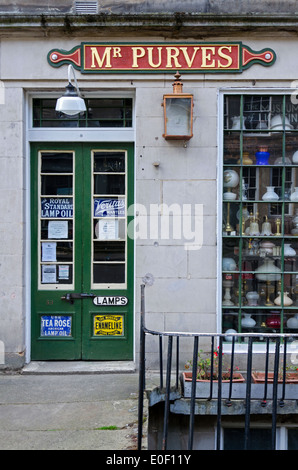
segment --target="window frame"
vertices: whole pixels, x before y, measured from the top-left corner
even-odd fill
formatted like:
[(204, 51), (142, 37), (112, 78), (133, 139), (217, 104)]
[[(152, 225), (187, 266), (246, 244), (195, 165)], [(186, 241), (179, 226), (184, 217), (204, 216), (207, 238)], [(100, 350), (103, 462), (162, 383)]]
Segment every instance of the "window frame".
[[(224, 151), (224, 142), (225, 120), (227, 113), (225, 113), (225, 97), (228, 95), (233, 95), (241, 97), (241, 95), (253, 95), (284, 96), (286, 95), (291, 96), (294, 92), (293, 88), (286, 87), (278, 88), (262, 88), (254, 89), (246, 87), (233, 88), (233, 87), (219, 88), (218, 97), (218, 119), (217, 123), (218, 161), (217, 186), (217, 221), (216, 225), (217, 235), (217, 288), (216, 311), (216, 325), (218, 334), (223, 332), (222, 311), (223, 288), (222, 283), (222, 260), (223, 238), (222, 234), (223, 214), (222, 210), (223, 206), (223, 200), (222, 196), (223, 192)], [(247, 344), (235, 342), (235, 352), (247, 352)], [(263, 353), (265, 349), (265, 345), (261, 343), (254, 343), (254, 353)], [(231, 344), (224, 344), (224, 349), (227, 353), (231, 351)], [(268, 350), (273, 353), (274, 349), (271, 344)], [(292, 350), (297, 352), (298, 348), (296, 344)]]
[(29, 142), (94, 142), (136, 142), (136, 107), (135, 90), (131, 90), (123, 89), (124, 90), (92, 91), (84, 92), (84, 98), (92, 98), (96, 99), (105, 98), (132, 98), (132, 127), (108, 127), (104, 128), (92, 127), (63, 127), (59, 128), (53, 127), (33, 127), (33, 99), (58, 99), (63, 93), (63, 91), (43, 92), (42, 91), (36, 92), (33, 91), (27, 92), (26, 97), (27, 104), (26, 109), (26, 141)]

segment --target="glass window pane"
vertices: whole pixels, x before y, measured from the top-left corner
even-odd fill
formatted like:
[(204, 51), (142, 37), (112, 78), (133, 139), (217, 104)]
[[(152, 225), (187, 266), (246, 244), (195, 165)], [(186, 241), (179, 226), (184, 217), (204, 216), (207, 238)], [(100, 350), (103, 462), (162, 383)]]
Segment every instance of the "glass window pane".
[(254, 95), (246, 95), (243, 99), (243, 114), (244, 128), (248, 130), (259, 130), (268, 129), (269, 125), (271, 97), (270, 96)]
[(112, 263), (108, 264), (97, 264), (93, 263), (93, 283), (106, 284), (121, 283), (125, 283), (125, 264), (116, 264)]
[(71, 262), (73, 259), (73, 243), (53, 242), (41, 242), (41, 262), (54, 262), (58, 261), (63, 262)]
[[(271, 429), (262, 429), (250, 428), (250, 450), (271, 450)], [(224, 428), (224, 450), (244, 450), (244, 439), (245, 435), (244, 433), (244, 429), (234, 428)]]
[(132, 127), (132, 99), (112, 99), (85, 99), (86, 103), (87, 113), (82, 113), (74, 117), (69, 117), (61, 113), (55, 112), (56, 100), (50, 99), (33, 99), (33, 127), (120, 127), (124, 128)]
[(41, 161), (41, 173), (73, 173), (73, 157), (72, 153), (66, 153), (54, 152), (52, 153), (43, 153)]
[(296, 428), (288, 428), (288, 450), (298, 450), (298, 429)]
[(96, 174), (94, 177), (94, 194), (113, 195), (119, 195), (117, 194), (125, 195), (125, 175), (113, 175), (99, 174), (101, 175)]
[(94, 152), (94, 172), (125, 172), (125, 154), (122, 152)]
[(125, 261), (125, 242), (105, 242), (94, 242), (94, 261)]
[(72, 284), (73, 274), (73, 265), (71, 264), (42, 264), (41, 267), (41, 284)]
[(189, 98), (180, 99), (174, 98), (166, 98), (166, 109), (167, 127), (166, 131), (167, 135), (189, 135), (191, 131), (191, 99)]
[(41, 234), (40, 236), (42, 240), (53, 239), (73, 239), (73, 221), (71, 220), (59, 221), (61, 220), (41, 220), (40, 225), (41, 223)]
[(72, 195), (73, 188), (72, 187), (72, 176), (53, 175), (49, 176), (41, 175), (41, 195)]

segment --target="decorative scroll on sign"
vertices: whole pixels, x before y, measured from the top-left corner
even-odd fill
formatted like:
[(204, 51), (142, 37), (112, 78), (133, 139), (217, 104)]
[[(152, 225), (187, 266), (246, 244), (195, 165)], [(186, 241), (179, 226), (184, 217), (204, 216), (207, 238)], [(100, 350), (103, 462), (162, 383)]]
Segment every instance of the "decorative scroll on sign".
[(241, 72), (254, 64), (269, 66), (275, 62), (277, 54), (271, 49), (267, 48), (260, 51), (255, 51), (240, 42), (232, 42), (230, 43), (103, 43), (82, 43), (69, 51), (54, 49), (48, 53), (48, 62), (53, 66), (58, 67), (64, 64), (71, 64), (83, 73), (109, 73), (113, 72), (118, 73), (129, 72), (160, 73), (177, 71), (203, 73)]

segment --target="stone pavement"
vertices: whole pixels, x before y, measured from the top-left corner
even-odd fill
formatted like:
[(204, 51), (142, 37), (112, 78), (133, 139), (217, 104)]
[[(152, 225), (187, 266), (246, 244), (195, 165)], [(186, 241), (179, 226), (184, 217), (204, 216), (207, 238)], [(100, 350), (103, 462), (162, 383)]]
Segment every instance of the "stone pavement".
[[(108, 368), (98, 371), (89, 368), (83, 372), (79, 363), (73, 363), (72, 373), (53, 369), (49, 372), (45, 367), (42, 373), (34, 363), (20, 374), (1, 373), (0, 378), (0, 450), (135, 450), (137, 446), (138, 396), (139, 377), (137, 372), (123, 369), (106, 371)], [(146, 446), (146, 435), (142, 442)], [(146, 434), (146, 424), (144, 430)]]

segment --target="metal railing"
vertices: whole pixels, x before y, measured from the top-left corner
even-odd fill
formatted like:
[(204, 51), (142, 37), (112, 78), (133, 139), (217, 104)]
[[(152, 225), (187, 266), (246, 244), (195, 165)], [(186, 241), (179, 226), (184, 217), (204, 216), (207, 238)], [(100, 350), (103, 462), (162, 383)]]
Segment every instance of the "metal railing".
[[(188, 342), (193, 341), (192, 352), (192, 371), (197, 371), (200, 340), (206, 341), (207, 337), (211, 345), (210, 354), (211, 361), (210, 372), (209, 392), (204, 401), (217, 400), (216, 450), (221, 450), (222, 406), (231, 406), (234, 399), (233, 394), (233, 372), (229, 377), (227, 396), (223, 397), (222, 391), (223, 359), (224, 344), (228, 334), (169, 332), (161, 332), (147, 329), (145, 325), (145, 317), (144, 284), (141, 288), (140, 348), (139, 379), (138, 430), (138, 450), (142, 449), (143, 420), (144, 416), (144, 394), (146, 386), (146, 340), (148, 336), (158, 337), (159, 353), (159, 390), (164, 394), (164, 411), (161, 450), (167, 450), (169, 429), (169, 420), (172, 388), (178, 390), (181, 378), (180, 357), (180, 342), (184, 337)], [(245, 369), (242, 371), (245, 376), (245, 391), (243, 399), (245, 412), (244, 427), (244, 450), (249, 449), (250, 435), (250, 425), (252, 397), (252, 367), (254, 355), (253, 347), (256, 342), (262, 341), (263, 348), (262, 357), (264, 365), (264, 374), (265, 380), (262, 386), (262, 395), (259, 400), (261, 406), (266, 407), (270, 401), (272, 418), (271, 429), (271, 449), (276, 449), (276, 436), (278, 407), (284, 407), (286, 398), (287, 374), (287, 355), (289, 348), (293, 341), (298, 339), (298, 334), (258, 333), (229, 333), (229, 360), (230, 370), (234, 371), (237, 344), (241, 341), (246, 343)], [(189, 411), (188, 450), (192, 450), (194, 442), (194, 429), (195, 407), (198, 400), (196, 396), (196, 374), (192, 374)], [(212, 351), (217, 350), (217, 381), (213, 380), (213, 370), (215, 366)], [(165, 355), (163, 344), (167, 339), (167, 350)], [(272, 375), (269, 383), (269, 369)], [(298, 383), (297, 385), (297, 398), (298, 400)]]

